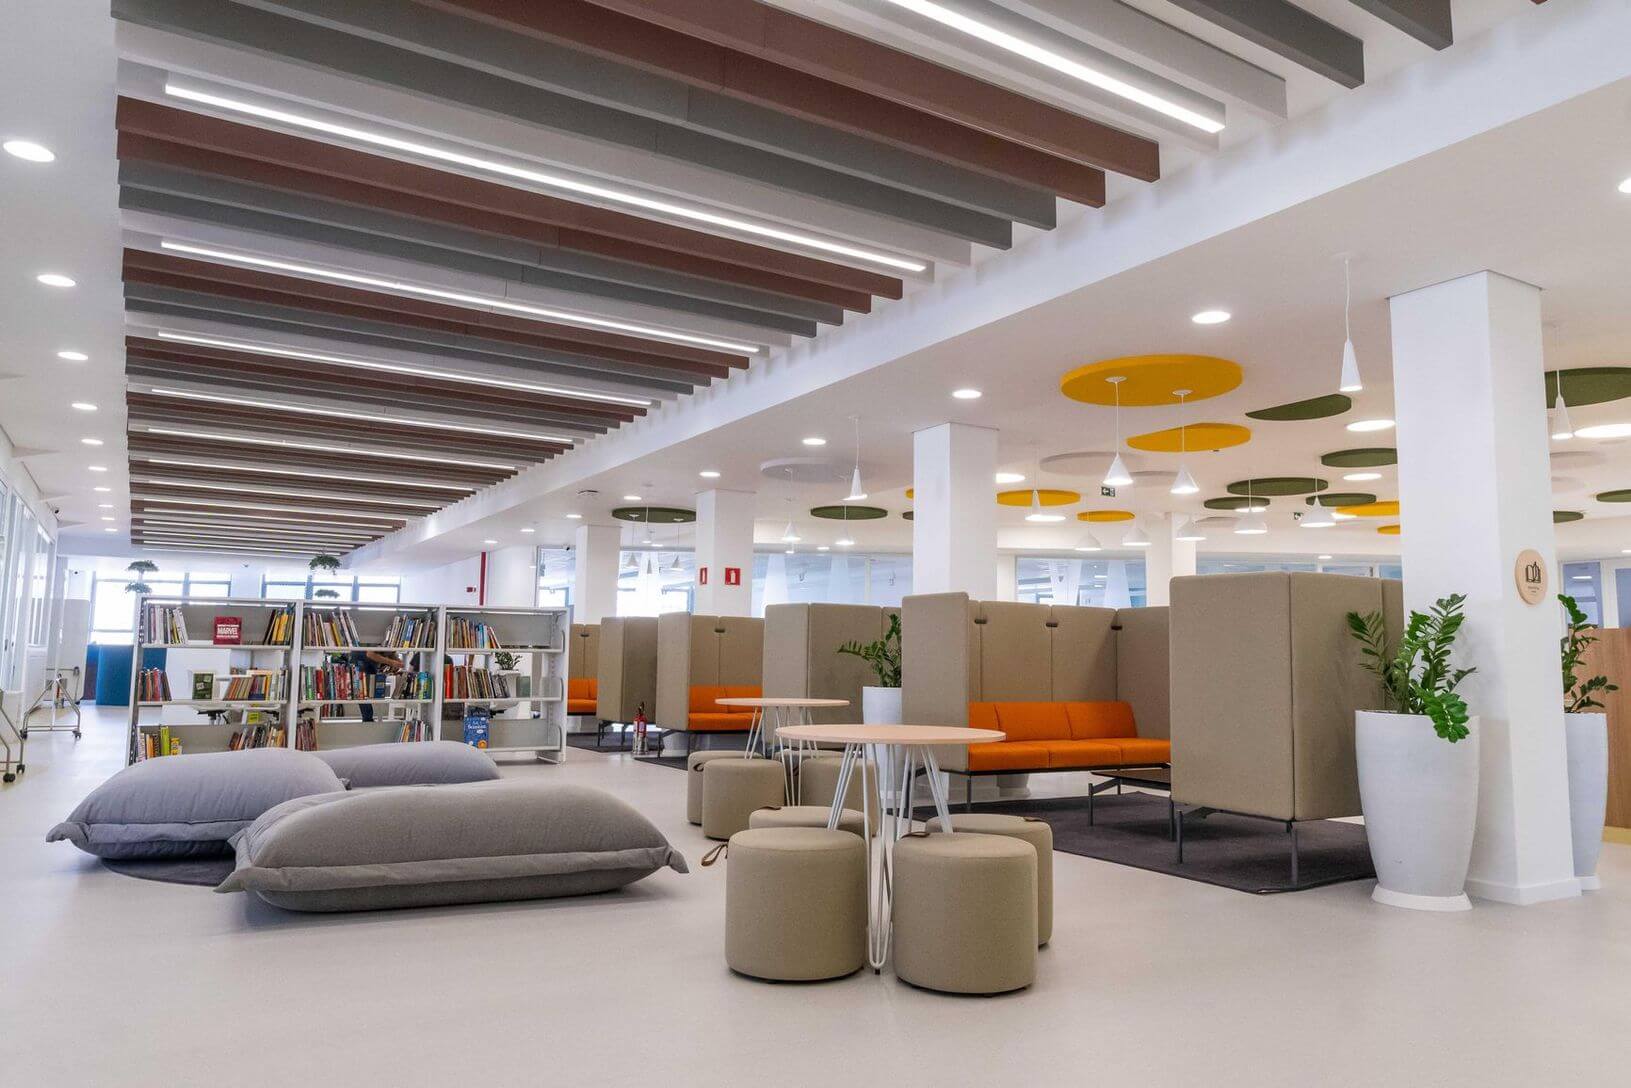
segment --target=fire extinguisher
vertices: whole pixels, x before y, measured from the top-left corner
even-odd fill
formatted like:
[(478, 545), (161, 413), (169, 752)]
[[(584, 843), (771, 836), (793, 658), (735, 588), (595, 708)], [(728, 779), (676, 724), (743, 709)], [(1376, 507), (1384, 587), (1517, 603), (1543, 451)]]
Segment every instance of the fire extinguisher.
[(642, 756), (647, 754), (648, 746), (647, 723), (643, 701), (637, 705), (634, 723), (633, 755)]

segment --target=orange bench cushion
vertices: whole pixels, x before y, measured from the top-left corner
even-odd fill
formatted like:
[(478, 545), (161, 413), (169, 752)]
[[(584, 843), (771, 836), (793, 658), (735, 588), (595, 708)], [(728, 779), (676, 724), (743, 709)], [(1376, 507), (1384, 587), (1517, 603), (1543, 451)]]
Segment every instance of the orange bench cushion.
[(1132, 710), (1128, 703), (1121, 701), (1101, 701), (1097, 702), (1071, 702), (1063, 704), (1069, 721), (1071, 738), (1079, 741), (1112, 738), (1137, 737), (1137, 731)]
[(1001, 742), (969, 746), (968, 759), (968, 769), (972, 771), (1039, 770), (1048, 768), (1048, 749), (1046, 743)]
[(968, 747), (969, 771), (1012, 771), (1104, 768), (1134, 764), (1169, 763), (1172, 755), (1169, 740), (1138, 737), (1132, 707), (1123, 701), (1072, 702), (970, 702), (968, 720), (970, 727), (997, 729), (1007, 734), (1006, 742)]
[(569, 678), (568, 688), (567, 713), (571, 715), (594, 715), (597, 711), (598, 679), (591, 677)]
[(697, 731), (748, 731), (754, 711), (751, 707), (720, 706), (715, 700), (722, 698), (759, 698), (763, 691), (758, 685), (694, 685), (689, 688), (687, 729)]

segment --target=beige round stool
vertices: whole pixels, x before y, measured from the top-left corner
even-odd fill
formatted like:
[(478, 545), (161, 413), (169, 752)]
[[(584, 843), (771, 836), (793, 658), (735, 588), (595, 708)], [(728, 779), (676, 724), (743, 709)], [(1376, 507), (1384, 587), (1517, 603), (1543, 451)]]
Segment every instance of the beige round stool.
[[(952, 814), (952, 831), (957, 832), (1007, 836), (1029, 842), (1037, 852), (1037, 922), (1039, 947), (1050, 942), (1053, 920), (1053, 838), (1050, 825), (1043, 821), (1016, 816), (991, 813)], [(928, 823), (930, 831), (939, 831), (941, 820), (937, 816)]]
[[(786, 827), (826, 828), (830, 810), (828, 806), (803, 805), (759, 809), (750, 814), (749, 825), (750, 829)], [(852, 833), (858, 836), (863, 834), (863, 813), (846, 807), (841, 814), (838, 830)]]
[(867, 883), (865, 842), (858, 836), (838, 829), (781, 827), (745, 830), (731, 836), (727, 853), (726, 962), (732, 971), (757, 978), (782, 981), (810, 981), (842, 977), (861, 969), (867, 958)]
[(702, 830), (707, 838), (726, 841), (736, 832), (748, 829), (750, 815), (754, 810), (784, 804), (786, 790), (786, 775), (782, 764), (775, 760), (756, 758), (752, 759), (716, 759), (703, 764)]
[[(842, 757), (824, 755), (802, 760), (798, 767), (799, 799), (801, 806), (815, 806), (826, 808), (832, 804), (842, 763)], [(845, 796), (844, 808), (863, 812), (861, 767), (857, 765), (852, 774)], [(866, 765), (867, 780), (873, 784), (874, 794), (865, 810), (868, 814), (871, 831), (876, 835), (880, 821), (880, 807), (876, 797), (877, 779), (876, 765), (869, 760)]]
[(896, 975), (908, 983), (931, 990), (972, 994), (1001, 993), (1029, 986), (1035, 979), (1037, 952), (1036, 849), (1021, 839), (986, 834), (912, 835), (897, 842), (893, 855), (893, 958)]
[(744, 758), (744, 752), (732, 750), (706, 750), (691, 752), (687, 758), (687, 821), (696, 825), (702, 824), (703, 794), (703, 765), (713, 760), (725, 758)]

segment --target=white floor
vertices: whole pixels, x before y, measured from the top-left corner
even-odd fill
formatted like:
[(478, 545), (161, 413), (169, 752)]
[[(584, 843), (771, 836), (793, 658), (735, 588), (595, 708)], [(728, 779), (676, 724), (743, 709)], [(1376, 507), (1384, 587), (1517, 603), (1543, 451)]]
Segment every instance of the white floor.
[(1424, 916), (1371, 905), (1366, 883), (1262, 898), (1061, 854), (1056, 855), (1056, 930), (1033, 989), (997, 999), (938, 997), (870, 973), (816, 986), (765, 985), (730, 975), (722, 959), (723, 870), (695, 865), (707, 843), (683, 818), (684, 773), (574, 750), (565, 766), (519, 765), (509, 773), (601, 786), (640, 806), (694, 863), (689, 876), (665, 872), (613, 896), (500, 906), (342, 916), (287, 915), (239, 896), (122, 878), (44, 832), (120, 763), (122, 714), (90, 712), (85, 739), (36, 733), (25, 776), (0, 793), (0, 1086), (366, 1085), (921, 1086), (1084, 1084), (1386, 1086), (1631, 1083), (1631, 846), (1605, 846), (1602, 893), (1525, 909), (1482, 903), (1466, 915)]

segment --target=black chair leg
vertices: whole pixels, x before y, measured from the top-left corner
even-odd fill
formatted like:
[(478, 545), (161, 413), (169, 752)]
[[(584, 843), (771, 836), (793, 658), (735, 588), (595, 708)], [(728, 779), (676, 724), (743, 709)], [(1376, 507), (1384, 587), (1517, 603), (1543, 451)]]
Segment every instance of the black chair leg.
[(965, 775), (965, 796), (964, 813), (972, 813), (972, 775)]
[(1300, 880), (1298, 831), (1294, 821), (1287, 821), (1287, 830), (1290, 836), (1290, 863), (1291, 883), (1293, 887), (1297, 886)]
[(1175, 810), (1175, 836), (1177, 864), (1184, 864), (1184, 842), (1183, 838), (1184, 816), (1182, 810)]
[(1089, 827), (1095, 826), (1095, 797), (1096, 793), (1093, 783), (1089, 782), (1088, 807)]
[(1169, 795), (1169, 841), (1175, 841), (1176, 836), (1175, 803)]

